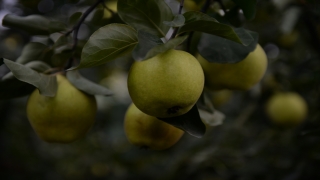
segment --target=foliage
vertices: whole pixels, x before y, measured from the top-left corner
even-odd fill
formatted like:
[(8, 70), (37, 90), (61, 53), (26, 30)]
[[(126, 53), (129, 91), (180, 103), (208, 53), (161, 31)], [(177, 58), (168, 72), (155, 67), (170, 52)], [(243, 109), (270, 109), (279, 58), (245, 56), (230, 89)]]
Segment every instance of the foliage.
[[(190, 0), (202, 11), (190, 11), (178, 5), (184, 1), (166, 0), (117, 0), (117, 12), (108, 6), (114, 0), (52, 1), (38, 0), (26, 1), (18, 0), (16, 4), (0, 6), (0, 10), (13, 12), (3, 17), (2, 25), (7, 29), (0, 28), (0, 111), (3, 146), (1, 164), (4, 170), (4, 177), (10, 179), (29, 178), (36, 179), (50, 176), (56, 179), (89, 179), (100, 178), (121, 179), (135, 178), (162, 179), (293, 179), (318, 179), (319, 175), (315, 167), (319, 167), (319, 103), (320, 65), (319, 54), (320, 42), (318, 1), (292, 1), (282, 4), (275, 1), (240, 0)], [(189, 52), (195, 56), (199, 53), (209, 62), (218, 63), (237, 63), (242, 61), (260, 42), (268, 57), (268, 70), (260, 83), (245, 92), (233, 91), (231, 98), (220, 107), (214, 107), (215, 93), (205, 88), (196, 105), (184, 115), (167, 119), (159, 118), (164, 122), (171, 124), (187, 132), (175, 146), (163, 152), (145, 151), (129, 146), (123, 131), (123, 121), (125, 112), (131, 101), (127, 92), (126, 79), (129, 68), (136, 61), (143, 61), (171, 49), (177, 49)], [(54, 96), (57, 88), (55, 73), (64, 73), (69, 81), (78, 89), (97, 98), (98, 106), (96, 123), (85, 138), (68, 145), (50, 144), (41, 141), (37, 138), (26, 118), (25, 109), (26, 97), (37, 87), (44, 96)], [(293, 128), (276, 127), (265, 114), (265, 103), (277, 91), (292, 91), (300, 94), (308, 103), (308, 116), (300, 126)], [(298, 32), (290, 43), (282, 43), (292, 32)], [(50, 6), (41, 6), (42, 2), (54, 2), (50, 10), (44, 11)]]

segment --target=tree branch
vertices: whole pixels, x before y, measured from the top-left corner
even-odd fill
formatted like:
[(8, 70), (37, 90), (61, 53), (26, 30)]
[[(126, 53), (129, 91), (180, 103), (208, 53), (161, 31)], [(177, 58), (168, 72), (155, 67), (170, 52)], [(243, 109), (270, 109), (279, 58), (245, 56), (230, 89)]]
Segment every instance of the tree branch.
[(65, 36), (67, 36), (73, 32), (73, 45), (72, 50), (75, 50), (76, 47), (78, 42), (78, 38), (77, 38), (80, 27), (89, 14), (96, 8), (99, 4), (104, 2), (104, 0), (98, 0), (88, 9), (87, 9), (81, 17), (77, 24), (75, 24), (73, 28), (69, 31), (66, 34), (65, 32)]
[[(184, 4), (184, 0), (180, 0), (180, 4), (178, 14), (181, 14)], [(170, 39), (176, 38), (174, 37), (176, 36), (179, 29), (179, 27), (176, 27), (174, 30), (174, 31), (171, 36)]]

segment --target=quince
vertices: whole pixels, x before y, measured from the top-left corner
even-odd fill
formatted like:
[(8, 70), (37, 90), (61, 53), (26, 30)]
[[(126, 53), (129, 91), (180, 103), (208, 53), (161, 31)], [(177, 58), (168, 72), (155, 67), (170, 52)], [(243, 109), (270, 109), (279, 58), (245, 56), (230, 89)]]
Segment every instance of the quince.
[(210, 62), (206, 60), (200, 55), (198, 55), (198, 59), (203, 69), (205, 75), (206, 87), (212, 90), (230, 89), (231, 90), (247, 90), (249, 89), (261, 80), (266, 71), (267, 67), (267, 57), (262, 47), (258, 44), (254, 51), (250, 52), (247, 57), (243, 60), (239, 62), (235, 63), (218, 63)]
[(185, 132), (181, 130), (152, 116), (150, 116), (142, 112), (132, 103), (129, 107), (127, 111), (125, 116), (124, 127), (126, 135), (130, 143), (131, 143), (142, 148), (146, 148), (154, 150), (163, 150), (168, 148), (172, 146), (181, 138), (184, 133)]
[(128, 77), (128, 90), (134, 104), (143, 112), (149, 115), (162, 118), (167, 118), (182, 115), (188, 112), (195, 104), (203, 91), (204, 83), (204, 75), (201, 66), (195, 57), (185, 51), (175, 50), (169, 50), (144, 61), (136, 62), (131, 67)]
[(57, 77), (57, 82), (58, 86), (56, 95), (53, 97), (48, 97), (41, 95), (37, 89), (29, 97), (27, 104), (27, 116), (33, 128), (39, 137), (45, 141), (49, 142), (68, 143), (76, 140), (84, 136), (86, 133), (94, 123), (97, 109), (96, 100), (94, 96), (84, 93), (76, 88), (67, 80), (65, 76), (58, 74)]

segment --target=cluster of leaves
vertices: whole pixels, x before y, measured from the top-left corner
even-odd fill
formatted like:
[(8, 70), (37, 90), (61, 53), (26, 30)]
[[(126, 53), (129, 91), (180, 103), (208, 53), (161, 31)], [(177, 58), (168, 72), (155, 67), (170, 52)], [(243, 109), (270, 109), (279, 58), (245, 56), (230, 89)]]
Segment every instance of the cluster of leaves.
[[(134, 60), (139, 61), (147, 59), (173, 48), (192, 38), (193, 31), (201, 33), (198, 40), (197, 47), (199, 53), (210, 62), (229, 63), (235, 63), (240, 61), (256, 47), (258, 37), (257, 33), (240, 28), (234, 28), (227, 20), (231, 15), (222, 18), (217, 12), (209, 15), (202, 12), (190, 11), (183, 14), (174, 14), (164, 0), (117, 0), (118, 15), (125, 24), (114, 23), (105, 25), (94, 32), (82, 47), (77, 41), (76, 32), (73, 39), (68, 35), (73, 31), (78, 31), (80, 20), (86, 15), (78, 12), (70, 16), (67, 26), (64, 22), (50, 20), (42, 16), (34, 15), (23, 17), (8, 15), (3, 19), (3, 25), (12, 28), (17, 28), (25, 31), (32, 35), (44, 35), (49, 36), (53, 33), (62, 32), (67, 32), (52, 42), (52, 47), (40, 43), (32, 42), (25, 46), (21, 55), (16, 61), (3, 60), (11, 72), (1, 79), (0, 85), (7, 88), (1, 93), (0, 98), (11, 98), (29, 94), (35, 87), (39, 89), (42, 95), (49, 96), (55, 96), (57, 84), (54, 76), (49, 76), (53, 72), (62, 71), (68, 67), (67, 77), (76, 87), (90, 94), (97, 95), (112, 95), (109, 90), (85, 79), (75, 70), (83, 68), (88, 68), (101, 65), (131, 53)], [(163, 120), (176, 126), (197, 137), (201, 137), (205, 132), (205, 127), (200, 118), (197, 106), (188, 113), (173, 120)], [(236, 10), (241, 8), (247, 19), (253, 19), (255, 12), (255, 0), (234, 0)], [(207, 103), (204, 94), (197, 104), (202, 109), (210, 113), (214, 112), (213, 106)], [(72, 63), (75, 59), (81, 59), (79, 64)], [(17, 89), (25, 89), (21, 92), (16, 91)], [(98, 0), (96, 5), (104, 2)], [(18, 92), (12, 94), (12, 90)], [(70, 68), (71, 63), (74, 67)]]

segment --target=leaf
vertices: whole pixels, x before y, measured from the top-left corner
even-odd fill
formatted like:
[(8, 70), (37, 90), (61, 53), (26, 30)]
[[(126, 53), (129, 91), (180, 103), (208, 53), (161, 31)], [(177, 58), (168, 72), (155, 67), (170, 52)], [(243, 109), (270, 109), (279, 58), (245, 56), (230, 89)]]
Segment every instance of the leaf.
[(256, 7), (257, 0), (231, 0), (241, 8), (243, 12), (245, 17), (247, 18), (245, 19), (252, 20), (255, 16), (256, 10), (255, 6)]
[(72, 56), (73, 55), (72, 46), (69, 45), (69, 44), (65, 44), (67, 45), (61, 46), (59, 47), (54, 50), (55, 51), (53, 56), (52, 57), (52, 64), (56, 67), (63, 67), (66, 63)]
[(197, 104), (198, 108), (208, 112), (209, 113), (214, 113), (215, 110), (211, 101), (207, 95), (206, 96), (205, 92), (202, 92), (202, 93), (198, 101), (197, 100)]
[(206, 124), (210, 126), (214, 126), (221, 125), (223, 122), (225, 118), (225, 115), (221, 112), (216, 110), (212, 113), (209, 112), (205, 110), (199, 109), (200, 116), (202, 120)]
[(42, 55), (44, 51), (47, 47), (47, 46), (41, 43), (35, 42), (31, 42), (24, 46), (24, 47), (21, 54), (17, 60), (15, 61), (22, 64), (23, 64), (27, 63), (33, 60), (39, 60), (39, 59)]
[(257, 44), (258, 40), (258, 33), (248, 31), (252, 36), (255, 40), (250, 44), (248, 46), (244, 46), (240, 44), (234, 42), (220, 37), (208, 34), (203, 33), (199, 43), (198, 46), (198, 50), (200, 55), (205, 59), (210, 62), (223, 63), (236, 63), (244, 59), (250, 52), (254, 50)]
[(180, 36), (182, 37), (177, 37), (173, 39), (172, 39), (165, 43), (166, 44), (159, 45), (151, 49), (147, 54), (145, 58), (146, 59), (152, 58), (152, 57), (156, 56), (156, 55), (167, 51), (174, 48), (183, 42), (188, 36)]
[[(32, 61), (24, 65), (25, 66), (34, 70), (38, 72), (44, 72), (52, 67), (49, 66), (49, 65), (41, 61)], [(3, 75), (2, 80), (11, 79), (9, 78), (14, 78), (14, 76), (12, 72), (7, 73), (4, 77)]]
[(168, 26), (171, 27), (180, 27), (184, 25), (185, 21), (185, 19), (183, 15), (179, 14), (177, 15), (175, 15), (173, 20), (171, 21), (164, 21), (163, 23)]
[(132, 57), (137, 61), (139, 61), (145, 59), (146, 55), (149, 51), (150, 50), (156, 46), (159, 45), (163, 44), (162, 40), (158, 37), (156, 36), (143, 31), (139, 31), (138, 34), (138, 42), (139, 42), (132, 52)]
[(237, 33), (231, 26), (224, 24), (219, 23), (217, 20), (201, 12), (190, 11), (183, 14), (186, 20), (185, 25), (182, 26), (179, 31), (179, 34), (186, 32), (193, 31), (198, 31), (218, 36), (234, 41), (241, 44), (246, 45), (250, 44), (253, 40), (254, 39), (247, 34), (241, 34), (241, 36), (240, 37)]
[(69, 36), (67, 36), (61, 35), (55, 42), (53, 46), (55, 48), (69, 44), (71, 47), (72, 45), (73, 39)]
[(73, 69), (86, 68), (100, 65), (112, 60), (116, 59), (129, 53), (130, 53), (138, 42), (137, 36), (137, 32), (131, 27), (127, 25), (121, 24), (110, 24), (102, 27), (92, 34), (88, 41), (83, 48), (81, 56), (81, 61), (78, 67), (72, 68)]
[(78, 22), (82, 15), (82, 12), (77, 12), (73, 14), (69, 17), (68, 23), (71, 27), (72, 26)]
[(195, 104), (192, 109), (190, 111), (183, 115), (175, 117), (169, 118), (157, 118), (165, 122), (183, 130), (191, 135), (195, 137), (200, 138), (205, 134), (206, 128), (202, 121), (201, 120), (198, 110), (197, 106)]
[(50, 76), (38, 73), (37, 71), (33, 70), (30, 68), (18, 63), (12, 61), (6, 60), (4, 60), (4, 62), (18, 80), (31, 84), (38, 88), (41, 94), (45, 96), (52, 97), (54, 97), (56, 93), (57, 89), (57, 84), (56, 77), (54, 76)]
[(110, 90), (103, 86), (97, 84), (86, 79), (82, 76), (81, 76), (77, 70), (73, 70), (75, 71), (68, 71), (66, 75), (69, 81), (77, 88), (91, 95), (101, 95), (108, 96), (112, 95), (112, 92)]
[(52, 33), (65, 31), (67, 29), (67, 25), (65, 23), (58, 21), (50, 21), (49, 24), (49, 30), (50, 34)]
[(140, 31), (140, 30), (156, 35), (160, 37), (165, 37), (165, 36), (169, 29), (169, 27), (162, 23), (165, 21), (171, 21), (174, 17), (170, 8), (163, 0), (118, 0), (117, 9), (118, 7), (118, 13), (120, 17), (124, 22), (133, 27), (137, 30)]
[(64, 26), (62, 22), (55, 21), (51, 21), (43, 16), (37, 15), (31, 15), (23, 17), (7, 14), (3, 19), (3, 23), (2, 21), (3, 26), (5, 26), (11, 28), (15, 28), (21, 30), (23, 30), (32, 35), (48, 35), (52, 33), (61, 31), (65, 29), (65, 24)]

